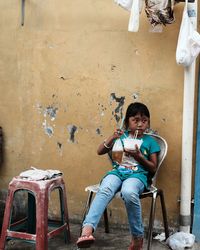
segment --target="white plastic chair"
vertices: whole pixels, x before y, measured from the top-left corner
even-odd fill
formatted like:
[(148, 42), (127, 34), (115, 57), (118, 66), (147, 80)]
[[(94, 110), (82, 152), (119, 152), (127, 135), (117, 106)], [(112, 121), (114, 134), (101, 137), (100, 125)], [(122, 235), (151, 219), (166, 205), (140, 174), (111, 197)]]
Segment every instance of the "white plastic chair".
[[(152, 198), (151, 202), (151, 206), (149, 218), (149, 224), (147, 242), (148, 240), (147, 246), (147, 250), (151, 250), (152, 239), (152, 235), (154, 222), (156, 205), (156, 201), (157, 197), (160, 197), (161, 206), (162, 210), (163, 221), (165, 233), (166, 240), (169, 236), (168, 224), (166, 208), (164, 198), (163, 190), (156, 187), (156, 180), (158, 172), (166, 156), (168, 148), (167, 141), (166, 143), (165, 139), (158, 135), (152, 134), (148, 134), (151, 136), (157, 141), (160, 146), (160, 151), (158, 155), (158, 164), (157, 169), (152, 179), (152, 183), (150, 189), (150, 190), (143, 192), (140, 197), (142, 199), (148, 197)], [(99, 183), (94, 185), (86, 186), (85, 191), (89, 192), (83, 216), (83, 222), (90, 207), (92, 200), (93, 194), (98, 192), (99, 187)], [(104, 212), (104, 218), (105, 232), (109, 234), (109, 225), (107, 211), (107, 207)], [(120, 191), (116, 193), (115, 198), (120, 198), (121, 196)], [(111, 155), (110, 151), (108, 154), (111, 161), (112, 161)]]

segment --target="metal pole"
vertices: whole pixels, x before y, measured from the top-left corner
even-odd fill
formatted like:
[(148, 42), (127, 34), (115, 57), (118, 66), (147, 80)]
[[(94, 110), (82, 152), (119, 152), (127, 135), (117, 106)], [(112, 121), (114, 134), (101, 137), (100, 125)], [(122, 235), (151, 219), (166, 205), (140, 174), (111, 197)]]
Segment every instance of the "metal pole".
[[(182, 140), (182, 158), (181, 181), (181, 192), (180, 215), (180, 231), (186, 232), (190, 233), (191, 219), (191, 197), (192, 175), (192, 163), (193, 147), (194, 113), (194, 104), (195, 82), (195, 61), (191, 66), (184, 68), (184, 87), (183, 110), (183, 117)], [(191, 20), (196, 30), (197, 22), (197, 0), (193, 3), (188, 3), (188, 7), (189, 11), (188, 12)]]
[(200, 187), (199, 183), (200, 177), (200, 64), (199, 66), (199, 76), (198, 94), (198, 110), (197, 129), (197, 133), (196, 138), (197, 136), (196, 149), (196, 155), (195, 181), (194, 200), (194, 208), (193, 223), (192, 232), (195, 236), (195, 240), (198, 242), (200, 242), (200, 200)]

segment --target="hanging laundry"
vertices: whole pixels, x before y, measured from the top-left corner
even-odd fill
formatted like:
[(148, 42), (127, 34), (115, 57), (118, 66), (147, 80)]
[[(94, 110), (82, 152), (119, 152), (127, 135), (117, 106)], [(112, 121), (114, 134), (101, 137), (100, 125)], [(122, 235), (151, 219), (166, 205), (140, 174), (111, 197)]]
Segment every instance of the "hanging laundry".
[[(131, 11), (132, 6), (133, 4), (133, 0), (114, 0), (115, 3), (120, 6), (126, 10)], [(146, 0), (139, 0), (139, 10), (140, 14), (143, 8), (144, 2)]]
[(131, 11), (132, 4), (133, 0), (114, 0), (116, 4), (117, 4), (123, 8), (129, 11)]
[(130, 11), (130, 15), (128, 27), (128, 31), (133, 32), (137, 32), (139, 29), (139, 15), (142, 11), (144, 3), (145, 0), (114, 0), (118, 5), (127, 10)]
[(131, 8), (130, 19), (129, 17), (128, 31), (133, 32), (137, 32), (139, 29), (139, 16), (140, 12), (139, 7), (139, 0), (133, 0), (132, 6)]
[(188, 6), (188, 0), (185, 0), (185, 5), (183, 13), (182, 18), (178, 40), (176, 52), (176, 60), (177, 64), (187, 67), (191, 65), (199, 54), (200, 52), (200, 35), (196, 30), (196, 28), (192, 22), (191, 17), (188, 13), (195, 13), (195, 9), (189, 9)]
[(175, 19), (173, 11), (173, 9), (175, 2), (174, 0), (145, 0), (145, 11), (148, 19), (152, 27), (152, 31), (156, 32), (157, 25), (161, 30), (159, 31), (162, 31), (162, 25), (164, 25), (174, 23)]

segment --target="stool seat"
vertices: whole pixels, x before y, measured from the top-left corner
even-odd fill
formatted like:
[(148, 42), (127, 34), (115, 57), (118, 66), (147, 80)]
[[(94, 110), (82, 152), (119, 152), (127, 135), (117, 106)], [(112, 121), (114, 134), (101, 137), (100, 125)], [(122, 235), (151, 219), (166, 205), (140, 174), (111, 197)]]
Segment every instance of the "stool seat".
[[(36, 250), (48, 250), (48, 240), (53, 237), (63, 232), (64, 232), (66, 242), (70, 242), (70, 233), (69, 222), (65, 184), (62, 175), (51, 179), (35, 181), (24, 179), (18, 176), (13, 178), (9, 185), (5, 208), (4, 216), (1, 235), (0, 244), (0, 250), (4, 250), (7, 237), (8, 238), (12, 238), (30, 241), (36, 244)], [(13, 203), (15, 194), (19, 191), (28, 191), (28, 212), (29, 216), (25, 217), (25, 218), (11, 224), (11, 220)], [(56, 228), (48, 232), (48, 216), (49, 198), (52, 191), (58, 189), (59, 191), (61, 220), (57, 222)], [(27, 225), (26, 232), (19, 231), (20, 225), (26, 224)]]

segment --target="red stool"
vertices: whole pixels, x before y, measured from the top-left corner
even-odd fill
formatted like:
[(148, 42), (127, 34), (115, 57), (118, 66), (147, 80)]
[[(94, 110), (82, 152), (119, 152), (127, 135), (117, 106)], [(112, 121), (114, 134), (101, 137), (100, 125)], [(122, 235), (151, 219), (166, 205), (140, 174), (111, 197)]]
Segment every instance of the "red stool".
[[(6, 202), (0, 242), (0, 250), (4, 250), (6, 241), (7, 238), (11, 238), (24, 240), (32, 242), (36, 244), (36, 250), (48, 250), (48, 240), (64, 231), (65, 242), (70, 242), (70, 232), (69, 223), (66, 194), (65, 185), (62, 177), (60, 176), (51, 179), (38, 181), (30, 181), (23, 179), (19, 177), (14, 177), (9, 184), (8, 194)], [(14, 196), (17, 191), (28, 191), (28, 216), (25, 218), (11, 224), (12, 210)], [(48, 215), (49, 199), (51, 191), (56, 189), (60, 190), (59, 191), (60, 205), (61, 217), (61, 221), (53, 221), (55, 226), (55, 222), (57, 222), (57, 226), (51, 231), (48, 230), (49, 221), (48, 219)], [(22, 226), (26, 225), (26, 232), (21, 231), (17, 230)]]

